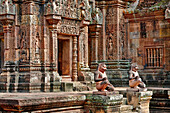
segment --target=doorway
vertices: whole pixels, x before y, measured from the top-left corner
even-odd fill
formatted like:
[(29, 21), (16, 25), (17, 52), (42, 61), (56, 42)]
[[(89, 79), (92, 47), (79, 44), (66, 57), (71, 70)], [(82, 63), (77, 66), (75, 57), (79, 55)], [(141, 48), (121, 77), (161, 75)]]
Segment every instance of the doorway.
[(70, 76), (71, 75), (70, 68), (71, 70), (71, 65), (70, 65), (72, 60), (70, 56), (71, 53), (69, 52), (71, 51), (70, 46), (70, 40), (68, 39), (58, 39), (58, 71), (59, 75), (64, 76), (68, 76), (68, 75)]

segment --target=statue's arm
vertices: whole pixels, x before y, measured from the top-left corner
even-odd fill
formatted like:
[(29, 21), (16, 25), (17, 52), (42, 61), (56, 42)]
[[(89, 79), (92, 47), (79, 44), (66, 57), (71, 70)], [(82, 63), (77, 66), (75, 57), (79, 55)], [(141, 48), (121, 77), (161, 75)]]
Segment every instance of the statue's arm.
[(129, 74), (130, 72), (129, 80), (135, 79), (136, 78), (133, 72), (130, 71)]
[(105, 78), (99, 78), (99, 73), (95, 73), (95, 82), (97, 82), (102, 81), (107, 79)]

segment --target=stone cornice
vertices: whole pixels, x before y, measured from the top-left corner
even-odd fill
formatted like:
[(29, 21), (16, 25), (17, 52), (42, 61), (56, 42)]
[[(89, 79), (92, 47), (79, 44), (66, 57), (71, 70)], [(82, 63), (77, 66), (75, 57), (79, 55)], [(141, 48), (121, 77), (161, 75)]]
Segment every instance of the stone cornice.
[(144, 21), (154, 19), (158, 20), (162, 20), (165, 19), (165, 11), (163, 10), (159, 10), (157, 11), (152, 12), (148, 12), (134, 13), (129, 13), (131, 14), (127, 13), (124, 13), (124, 16), (126, 20), (127, 18), (129, 22), (137, 21), (135, 22), (140, 21)]
[(96, 1), (96, 5), (100, 7), (112, 6), (116, 6), (115, 7), (117, 6), (118, 7), (126, 7), (127, 3), (127, 2), (121, 0), (117, 0), (109, 1), (104, 0), (102, 1)]

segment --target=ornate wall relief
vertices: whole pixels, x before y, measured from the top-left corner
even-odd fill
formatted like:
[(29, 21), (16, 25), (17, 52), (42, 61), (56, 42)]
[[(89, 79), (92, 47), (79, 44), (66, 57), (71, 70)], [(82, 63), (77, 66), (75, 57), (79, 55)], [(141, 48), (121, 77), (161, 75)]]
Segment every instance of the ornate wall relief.
[(62, 23), (58, 26), (60, 26), (60, 30), (57, 32), (60, 33), (74, 35), (79, 35), (79, 31), (80, 27), (79, 29), (80, 21), (66, 19), (62, 19), (61, 22)]
[(106, 48), (107, 60), (115, 60), (117, 57), (117, 45), (116, 32), (116, 28), (117, 30), (116, 25), (117, 27), (116, 23), (117, 25), (116, 20), (116, 14), (117, 16), (116, 11), (116, 9), (112, 7), (108, 7), (106, 13), (106, 38), (107, 36), (106, 41)]
[[(20, 30), (21, 28), (20, 35), (20, 39), (18, 40), (25, 40), (21, 42), (20, 43), (20, 47), (18, 48), (22, 49), (20, 51), (20, 58), (23, 60), (22, 56), (28, 56), (24, 58), (25, 60), (29, 59), (32, 63), (40, 63), (40, 52), (41, 46), (40, 48), (41, 42), (41, 34), (38, 32), (41, 31), (41, 27), (38, 25), (41, 25), (40, 11), (40, 5), (33, 2), (29, 3), (25, 2), (22, 4), (21, 5), (21, 9), (22, 14), (21, 19), (21, 23)], [(24, 48), (21, 46), (24, 44), (25, 42), (25, 44)], [(33, 61), (35, 62), (32, 62)]]
[(120, 54), (120, 59), (126, 59), (127, 47), (126, 31), (125, 26), (125, 20), (123, 16), (121, 18), (120, 16), (119, 29), (120, 33), (119, 37), (120, 35), (119, 42), (120, 43), (119, 46), (120, 44), (119, 48), (120, 52), (119, 50)]
[(24, 61), (23, 62), (28, 60), (29, 58), (29, 53), (28, 48), (29, 44), (27, 43), (29, 43), (29, 39), (27, 37), (27, 32), (28, 34), (27, 30), (21, 27), (22, 29), (21, 31), (20, 29), (20, 34), (18, 42), (19, 48), (20, 49), (19, 53), (19, 57), (20, 61)]
[(55, 0), (51, 2), (51, 1), (48, 2), (45, 7), (45, 15), (51, 14), (62, 15), (60, 16), (74, 19), (81, 19), (90, 20), (91, 16), (90, 11), (89, 12), (90, 8), (89, 1), (87, 0), (81, 0), (77, 1), (73, 0)]

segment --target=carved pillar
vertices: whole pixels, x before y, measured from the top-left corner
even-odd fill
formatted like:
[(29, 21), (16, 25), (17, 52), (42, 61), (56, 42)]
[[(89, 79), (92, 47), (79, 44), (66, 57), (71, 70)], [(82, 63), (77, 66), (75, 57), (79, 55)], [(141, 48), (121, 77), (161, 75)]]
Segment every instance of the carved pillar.
[(106, 60), (106, 28), (105, 30), (106, 26), (106, 22), (105, 18), (106, 14), (106, 7), (102, 7), (103, 19), (103, 24), (102, 22), (103, 28), (102, 27), (103, 32), (102, 30), (103, 36), (102, 35), (103, 48), (103, 60)]
[(57, 49), (58, 45), (57, 33), (57, 29), (54, 27), (49, 26), (51, 27), (49, 27), (50, 33), (50, 46), (49, 44), (50, 48), (49, 46), (50, 50), (50, 54), (49, 52), (50, 56), (51, 63), (50, 61), (50, 63), (54, 64), (57, 69), (58, 61), (58, 53), (57, 55), (58, 51), (58, 47)]
[(92, 62), (97, 62), (98, 60), (98, 40), (100, 32), (102, 26), (100, 25), (90, 25), (89, 27), (91, 44), (91, 57), (90, 57)]
[(120, 29), (118, 28), (120, 28), (119, 24), (120, 20), (120, 15), (119, 11), (120, 13), (120, 8), (118, 7), (116, 7), (116, 13), (117, 11), (116, 15), (117, 13), (116, 18), (116, 24), (117, 22), (116, 26), (117, 24), (116, 28), (116, 32), (117, 36), (116, 34), (117, 42), (117, 59), (119, 62), (120, 58)]
[[(15, 65), (14, 62), (14, 45), (13, 28), (12, 30), (13, 26), (11, 25), (13, 25), (15, 17), (15, 5), (13, 5), (12, 0), (3, 0), (1, 1), (0, 10), (0, 22), (1, 22), (3, 26), (4, 40), (4, 60), (5, 64), (4, 68), (5, 67), (2, 71), (3, 71), (1, 75), (0, 74), (1, 79), (0, 82), (1, 82), (0, 86), (2, 89), (3, 90), (7, 90), (5, 91), (9, 92), (10, 78), (12, 72), (13, 75)], [(6, 87), (5, 85), (6, 83)]]
[(84, 64), (85, 68), (89, 68), (88, 63), (88, 26), (85, 26), (84, 30), (85, 29), (84, 33), (85, 31), (85, 38), (84, 36), (85, 40), (84, 39), (85, 46), (85, 50), (84, 53), (85, 51), (84, 56), (85, 54), (84, 59)]
[(77, 38), (75, 35), (73, 38), (73, 64), (72, 62), (73, 67), (72, 70), (73, 68), (72, 77), (73, 81), (77, 81), (77, 71), (78, 73), (77, 68), (77, 55), (78, 57), (77, 52)]
[(82, 50), (79, 50), (79, 55), (80, 57), (79, 58), (80, 68), (83, 68), (89, 70), (88, 61), (88, 28), (89, 22), (84, 20), (81, 22), (80, 28), (81, 27), (79, 39), (79, 48)]
[(13, 47), (11, 46), (13, 45), (12, 42), (12, 30), (11, 32), (12, 27), (11, 24), (8, 24), (4, 23), (3, 25), (4, 39), (4, 56), (5, 60), (4, 58), (5, 63), (7, 61), (13, 61), (12, 54), (11, 55)]
[(103, 6), (99, 5), (98, 4), (100, 2), (97, 2), (97, 3), (98, 6), (96, 6), (100, 8), (102, 14), (100, 18), (98, 19), (102, 18), (101, 22), (99, 23), (102, 24), (101, 30), (102, 29), (100, 34), (102, 35), (98, 38), (99, 45), (100, 45), (98, 49), (98, 53), (99, 55), (98, 59), (104, 61), (102, 60), (106, 60), (106, 9), (107, 9), (106, 5), (101, 5)]
[(101, 1), (97, 1), (97, 6), (102, 10), (103, 18), (102, 35), (101, 39), (99, 39), (103, 41), (98, 41), (102, 44), (102, 48), (104, 49), (101, 49), (103, 53), (103, 58), (101, 59), (100, 57), (100, 60), (116, 60), (120, 60), (120, 38), (121, 34), (120, 29), (120, 18), (122, 17), (123, 9), (124, 8), (126, 3), (123, 1), (115, 1), (111, 0), (107, 1), (108, 0), (103, 0)]
[[(11, 32), (12, 34), (11, 30), (12, 28), (11, 24), (7, 24), (5, 25), (4, 23), (3, 27), (4, 37), (4, 61), (6, 62), (5, 65), (8, 65), (7, 61), (8, 62), (9, 61), (13, 61), (13, 54), (12, 56), (13, 52), (12, 49), (13, 49), (12, 45), (14, 44), (9, 44), (13, 42), (12, 41)], [(10, 63), (8, 68), (7, 66), (7, 82), (6, 87), (7, 85), (7, 92), (9, 92), (10, 78), (11, 78), (10, 73), (14, 71), (15, 70), (10, 70), (10, 66), (11, 68)]]

